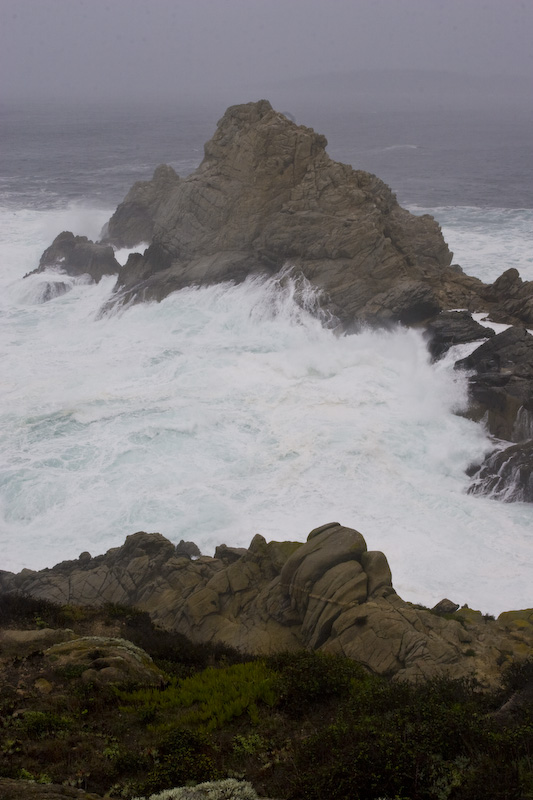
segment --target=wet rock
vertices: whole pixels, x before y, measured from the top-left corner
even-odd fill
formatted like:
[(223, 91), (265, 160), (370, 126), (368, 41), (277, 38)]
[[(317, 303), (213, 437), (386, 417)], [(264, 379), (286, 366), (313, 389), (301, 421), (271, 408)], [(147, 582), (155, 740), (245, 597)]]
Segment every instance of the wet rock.
[(41, 257), (38, 268), (29, 274), (40, 273), (51, 269), (61, 271), (73, 276), (89, 275), (94, 282), (99, 282), (103, 276), (117, 274), (121, 268), (114, 256), (114, 252), (112, 246), (95, 243), (84, 236), (76, 236), (71, 232), (67, 231), (59, 234), (50, 247), (46, 249)]
[(493, 329), (482, 325), (474, 320), (468, 311), (444, 311), (426, 325), (426, 336), (428, 344), (428, 349), (433, 359), (438, 360), (454, 345), (467, 343), (493, 337), (495, 333)]
[(483, 291), (483, 297), (490, 302), (490, 316), (493, 321), (514, 325), (525, 325), (529, 327), (533, 326), (533, 281), (522, 281), (516, 268), (509, 268), (497, 280)]
[(507, 502), (533, 502), (533, 440), (494, 451), (486, 456), (482, 464), (470, 466), (466, 473), (473, 479), (468, 491), (473, 494), (482, 494)]
[(522, 427), (526, 431), (529, 427), (528, 421), (533, 413), (533, 337), (525, 328), (511, 327), (488, 340), (467, 357), (456, 362), (455, 369), (473, 370), (473, 374), (469, 380), (469, 390), (471, 401), (469, 416), (477, 420), (484, 419), (490, 432), (498, 438), (514, 442)]

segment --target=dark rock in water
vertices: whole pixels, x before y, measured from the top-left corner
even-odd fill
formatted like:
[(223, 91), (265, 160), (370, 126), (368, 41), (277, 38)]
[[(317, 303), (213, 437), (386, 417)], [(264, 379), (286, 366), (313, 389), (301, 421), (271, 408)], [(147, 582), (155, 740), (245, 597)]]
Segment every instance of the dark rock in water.
[(474, 320), (468, 311), (445, 311), (426, 325), (426, 336), (428, 340), (428, 349), (433, 359), (437, 360), (443, 356), (451, 346), (489, 338), (495, 335), (494, 330), (480, 324)]
[(39, 302), (44, 303), (63, 295), (71, 290), (71, 285), (61, 281), (48, 281), (41, 284), (40, 287)]
[(41, 257), (38, 268), (29, 274), (41, 273), (49, 269), (56, 269), (73, 276), (89, 275), (94, 282), (99, 282), (103, 276), (117, 274), (121, 268), (114, 256), (114, 252), (112, 246), (95, 243), (84, 236), (76, 236), (71, 232), (66, 231), (59, 234), (50, 247), (46, 249)]
[(135, 185), (110, 221), (106, 237), (116, 244), (130, 244), (154, 232), (145, 255), (130, 260), (120, 273), (114, 301), (160, 300), (173, 291), (189, 285), (243, 280), (249, 275), (259, 272), (270, 275), (290, 266), (322, 292), (322, 306), (345, 327), (361, 321), (418, 323), (451, 306), (484, 307), (479, 293), (484, 284), (450, 265), (451, 255), (435, 220), (427, 215), (415, 216), (399, 206), (392, 191), (377, 177), (331, 160), (325, 151), (326, 139), (311, 129), (296, 124), (263, 101), (228, 108), (213, 137), (205, 146), (205, 159), (193, 174), (181, 180), (166, 168), (157, 168), (153, 181)]
[(533, 441), (511, 445), (503, 450), (497, 450), (487, 455), (481, 465), (472, 465), (466, 472), (474, 479), (468, 491), (473, 494), (482, 494), (508, 502), (533, 502)]
[(533, 281), (522, 281), (515, 267), (507, 270), (491, 285), (483, 291), (483, 295), (490, 303), (490, 315), (492, 320), (509, 324), (518, 325), (523, 324), (529, 327), (533, 326)]
[(110, 243), (120, 248), (127, 247), (133, 247), (139, 243), (151, 241), (154, 233), (154, 222), (162, 205), (167, 201), (180, 179), (174, 170), (169, 165), (160, 165), (155, 171), (151, 181), (142, 181), (134, 184), (107, 224), (102, 240)]
[[(306, 648), (347, 656), (360, 662), (374, 672), (411, 680), (441, 675), (465, 677), (475, 672), (480, 680), (488, 684), (499, 679), (501, 658), (532, 651), (533, 637), (529, 630), (508, 632), (502, 625), (476, 620), (447, 618), (404, 602), (393, 589), (389, 565), (383, 552), (369, 552), (362, 534), (334, 522), (311, 531), (306, 543), (268, 542), (258, 534), (241, 556), (234, 548), (221, 547), (217, 557), (190, 558), (176, 555), (175, 546), (161, 535), (140, 532), (128, 537), (124, 545), (96, 558), (66, 562), (36, 573), (26, 570), (16, 575), (0, 571), (0, 590), (49, 599), (63, 604), (102, 605), (109, 602), (132, 605), (149, 612), (155, 623), (184, 634), (196, 642), (220, 642), (250, 653), (264, 654)], [(76, 644), (75, 640), (55, 649), (68, 654)]]
[(525, 328), (511, 327), (488, 340), (467, 357), (456, 362), (455, 368), (475, 371), (469, 382), (469, 387), (472, 403), (469, 414), (473, 419), (479, 420), (484, 418), (491, 433), (499, 438), (512, 441), (522, 438), (521, 431), (528, 431), (533, 413), (533, 337)]

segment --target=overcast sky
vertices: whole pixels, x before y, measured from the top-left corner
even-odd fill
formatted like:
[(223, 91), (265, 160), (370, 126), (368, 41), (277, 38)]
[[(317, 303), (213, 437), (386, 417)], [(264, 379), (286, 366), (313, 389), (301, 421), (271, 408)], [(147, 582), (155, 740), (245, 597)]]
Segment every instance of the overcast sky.
[(175, 98), (188, 94), (238, 91), (244, 86), (267, 87), (279, 80), (344, 71), (383, 69), (429, 69), (484, 75), (495, 74), (533, 76), (533, 0), (0, 0), (0, 91), (3, 97), (75, 97), (83, 100), (155, 97)]

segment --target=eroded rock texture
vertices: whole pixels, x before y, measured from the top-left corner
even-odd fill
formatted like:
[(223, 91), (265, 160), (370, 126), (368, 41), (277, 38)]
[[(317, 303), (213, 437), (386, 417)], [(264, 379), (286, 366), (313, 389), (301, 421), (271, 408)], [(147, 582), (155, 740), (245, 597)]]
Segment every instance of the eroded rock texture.
[[(133, 605), (149, 612), (156, 623), (201, 642), (222, 642), (246, 652), (267, 653), (306, 648), (345, 655), (366, 665), (371, 671), (408, 679), (444, 674), (462, 676), (474, 673), (487, 684), (500, 674), (501, 662), (515, 654), (531, 653), (533, 638), (529, 629), (510, 632), (496, 622), (483, 621), (481, 614), (462, 609), (450, 618), (405, 603), (393, 589), (389, 567), (384, 553), (368, 551), (362, 534), (335, 522), (313, 530), (305, 544), (268, 542), (256, 535), (243, 555), (221, 547), (220, 558), (177, 556), (175, 546), (159, 534), (138, 533), (128, 537), (124, 545), (94, 559), (84, 553), (82, 558), (40, 572), (0, 573), (0, 590), (17, 591), (62, 603), (97, 605), (112, 602)], [(71, 652), (74, 642), (55, 645), (62, 652)]]
[(104, 275), (116, 275), (121, 267), (114, 257), (114, 251), (111, 246), (93, 242), (84, 236), (76, 236), (67, 230), (57, 236), (51, 246), (46, 249), (41, 257), (38, 268), (29, 274), (39, 273), (51, 269), (66, 273), (72, 276), (88, 275), (95, 282), (99, 282)]
[(326, 152), (326, 138), (310, 129), (293, 123), (264, 100), (228, 108), (213, 137), (205, 146), (205, 158), (197, 171), (181, 181), (165, 167), (157, 168), (153, 181), (135, 185), (109, 223), (106, 240), (121, 246), (150, 238), (151, 245), (143, 256), (132, 257), (120, 273), (116, 298), (124, 300), (161, 299), (169, 293), (190, 284), (214, 283), (227, 280), (240, 281), (257, 271), (271, 275), (289, 264), (305, 276), (313, 286), (324, 291), (323, 303), (346, 327), (358, 320), (417, 322), (434, 315), (443, 307), (479, 305), (481, 282), (450, 266), (452, 256), (434, 219), (426, 214), (418, 218), (399, 206), (391, 190), (375, 176), (331, 160)]

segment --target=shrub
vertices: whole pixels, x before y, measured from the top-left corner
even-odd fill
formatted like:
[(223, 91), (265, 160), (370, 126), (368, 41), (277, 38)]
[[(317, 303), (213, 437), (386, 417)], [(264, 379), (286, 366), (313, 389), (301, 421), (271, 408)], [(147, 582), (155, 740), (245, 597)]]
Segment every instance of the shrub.
[(117, 691), (117, 695), (123, 703), (122, 710), (135, 713), (141, 721), (152, 721), (158, 711), (179, 708), (184, 709), (179, 719), (182, 725), (202, 726), (208, 731), (221, 727), (232, 719), (247, 713), (252, 722), (257, 722), (259, 718), (258, 704), (263, 703), (272, 706), (278, 698), (274, 687), (276, 675), (261, 661), (255, 661), (244, 664), (238, 664), (223, 668), (210, 667), (162, 690), (146, 688), (129, 692)]
[[(257, 795), (250, 783), (246, 782), (238, 781), (232, 778), (228, 778), (220, 781), (206, 782), (192, 787), (182, 787), (166, 790), (160, 793), (152, 795), (148, 800), (257, 800)], [(145, 798), (134, 798), (134, 800), (145, 800)]]
[(214, 751), (212, 740), (205, 734), (199, 733), (186, 729), (179, 728), (170, 732), (161, 740), (157, 749), (157, 758), (145, 781), (139, 787), (140, 791), (147, 794), (174, 786), (180, 786), (189, 782), (198, 782), (216, 779), (218, 775), (213, 759)]
[(349, 696), (354, 685), (358, 683), (363, 684), (371, 679), (361, 666), (348, 658), (323, 653), (302, 650), (294, 653), (284, 653), (273, 656), (267, 661), (268, 665), (279, 673), (276, 683), (276, 688), (280, 696), (281, 704), (290, 714), (300, 715), (309, 710), (310, 706), (335, 697)]

